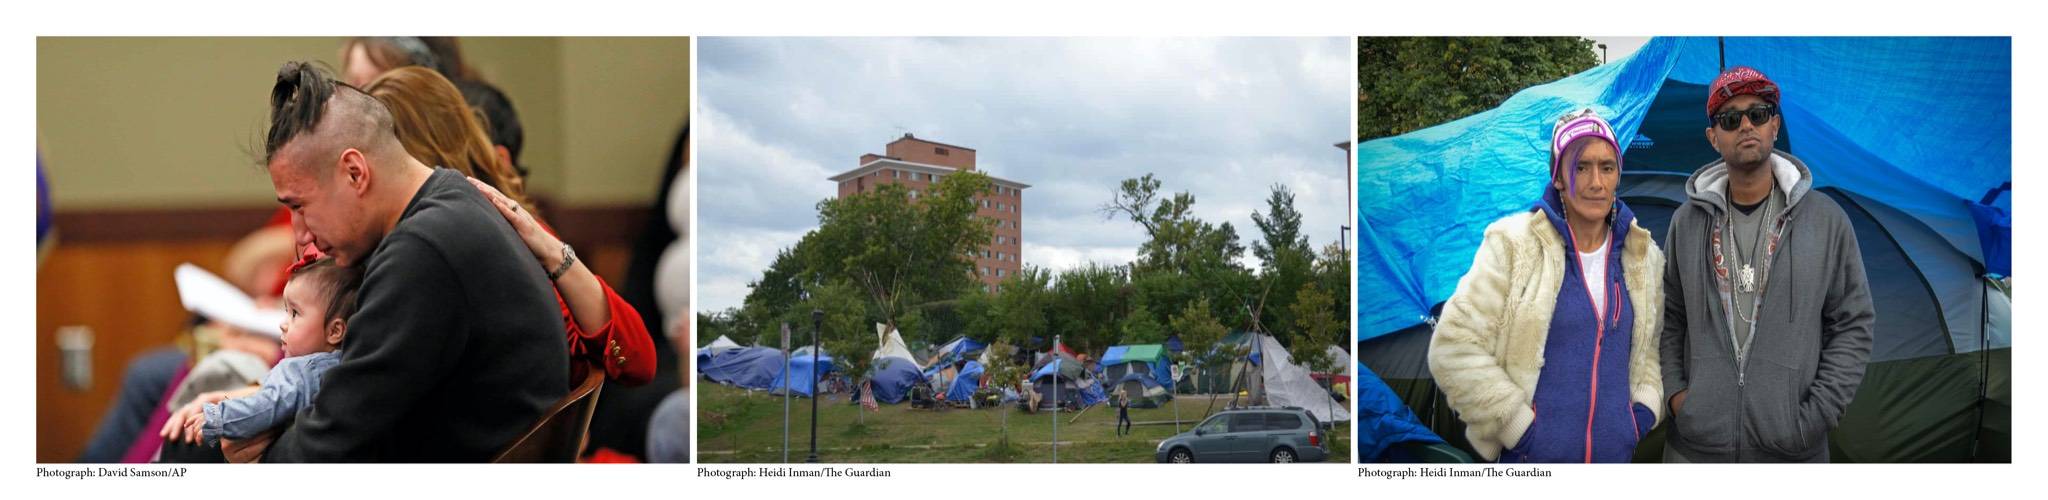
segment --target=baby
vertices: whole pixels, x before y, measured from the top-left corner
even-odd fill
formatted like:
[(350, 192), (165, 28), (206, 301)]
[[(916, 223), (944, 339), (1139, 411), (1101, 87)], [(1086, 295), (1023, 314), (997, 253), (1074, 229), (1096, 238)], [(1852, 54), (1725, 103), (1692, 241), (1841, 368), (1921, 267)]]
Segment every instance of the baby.
[(293, 268), (283, 292), (287, 320), (281, 327), (285, 358), (272, 368), (257, 386), (239, 390), (203, 394), (171, 415), (161, 433), (169, 441), (178, 441), (215, 446), (221, 438), (246, 439), (259, 435), (294, 418), (299, 410), (308, 407), (319, 388), (324, 373), (340, 361), (339, 348), (347, 328), (347, 318), (356, 310), (356, 297), (361, 278), (360, 273), (334, 264), (331, 258), (322, 258)]

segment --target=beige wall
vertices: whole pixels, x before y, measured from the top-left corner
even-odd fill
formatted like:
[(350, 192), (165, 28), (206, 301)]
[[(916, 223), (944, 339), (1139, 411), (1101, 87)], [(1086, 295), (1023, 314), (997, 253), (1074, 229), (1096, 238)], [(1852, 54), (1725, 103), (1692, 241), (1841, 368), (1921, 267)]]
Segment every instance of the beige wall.
[[(37, 126), (57, 210), (266, 206), (273, 203), (267, 177), (257, 164), (267, 112), (267, 93), (277, 66), (288, 59), (316, 60), (337, 66), (341, 38), (38, 38), (37, 75)], [(688, 115), (689, 43), (687, 38), (463, 38), (464, 58), (514, 100), (528, 135), (523, 160), (535, 173), (529, 184), (536, 193), (568, 206), (646, 205), (652, 201), (670, 143)]]
[[(690, 40), (682, 38), (570, 38), (562, 40), (563, 121), (570, 128), (562, 159), (570, 166), (560, 198), (571, 205), (626, 200), (649, 204), (658, 192), (665, 160), (690, 110)], [(619, 123), (631, 123), (637, 126), (620, 128)]]

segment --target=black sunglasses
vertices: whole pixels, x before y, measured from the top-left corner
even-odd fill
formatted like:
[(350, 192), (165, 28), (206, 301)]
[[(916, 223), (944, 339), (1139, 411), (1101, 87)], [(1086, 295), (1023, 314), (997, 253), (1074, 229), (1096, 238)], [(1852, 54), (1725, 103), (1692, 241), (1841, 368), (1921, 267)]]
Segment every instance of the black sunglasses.
[(1759, 104), (1744, 110), (1730, 110), (1721, 112), (1712, 116), (1712, 122), (1725, 131), (1734, 131), (1740, 127), (1742, 118), (1746, 116), (1753, 125), (1762, 126), (1777, 116), (1778, 111), (1775, 106), (1767, 104)]

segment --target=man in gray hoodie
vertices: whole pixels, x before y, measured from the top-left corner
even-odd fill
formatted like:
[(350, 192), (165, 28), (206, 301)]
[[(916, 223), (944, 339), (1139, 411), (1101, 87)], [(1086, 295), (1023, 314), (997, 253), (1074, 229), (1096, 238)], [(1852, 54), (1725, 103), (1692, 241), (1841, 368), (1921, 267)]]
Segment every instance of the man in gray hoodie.
[(1737, 67), (1725, 71), (1709, 86), (1707, 138), (1723, 158), (1694, 172), (1685, 187), (1690, 199), (1673, 214), (1666, 240), (1665, 302), (1661, 346), (1664, 385), (1674, 424), (1667, 439), (1666, 462), (1828, 462), (1828, 431), (1837, 425), (1860, 385), (1870, 353), (1875, 316), (1857, 241), (1847, 216), (1831, 198), (1812, 191), (1812, 173), (1798, 158), (1773, 148), (1782, 125), (1778, 86), (1753, 68)]

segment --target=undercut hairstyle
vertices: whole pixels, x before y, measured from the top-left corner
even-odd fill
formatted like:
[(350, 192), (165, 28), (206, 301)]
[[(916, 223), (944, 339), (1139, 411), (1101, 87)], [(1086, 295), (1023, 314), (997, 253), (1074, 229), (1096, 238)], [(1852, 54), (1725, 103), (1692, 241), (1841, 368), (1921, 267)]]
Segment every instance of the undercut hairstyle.
[(391, 115), (380, 102), (359, 90), (333, 79), (327, 72), (312, 64), (299, 61), (292, 61), (280, 66), (270, 96), (270, 123), (265, 142), (264, 165), (272, 164), (281, 152), (300, 138), (318, 135), (322, 140), (315, 151), (329, 153), (339, 148), (353, 147), (365, 152), (378, 151), (390, 141), (393, 128)]
[(520, 184), (512, 181), (518, 176), (510, 167), (501, 163), (486, 132), (454, 84), (440, 74), (422, 67), (412, 66), (390, 70), (379, 76), (366, 87), (368, 94), (387, 106), (393, 118), (398, 141), (408, 153), (422, 162), (434, 166), (449, 168), (488, 184), (530, 211), (534, 208)]
[(455, 84), (461, 92), (464, 99), (483, 119), (483, 125), (492, 143), (507, 149), (515, 171), (522, 178), (530, 174), (520, 159), (523, 143), (523, 126), (511, 101), (500, 89), (486, 82), (475, 80), (455, 80)]
[(357, 309), (357, 297), (363, 276), (357, 269), (339, 266), (331, 257), (324, 257), (292, 270), (290, 281), (313, 286), (324, 305), (321, 321), (323, 326), (335, 319), (347, 320)]

